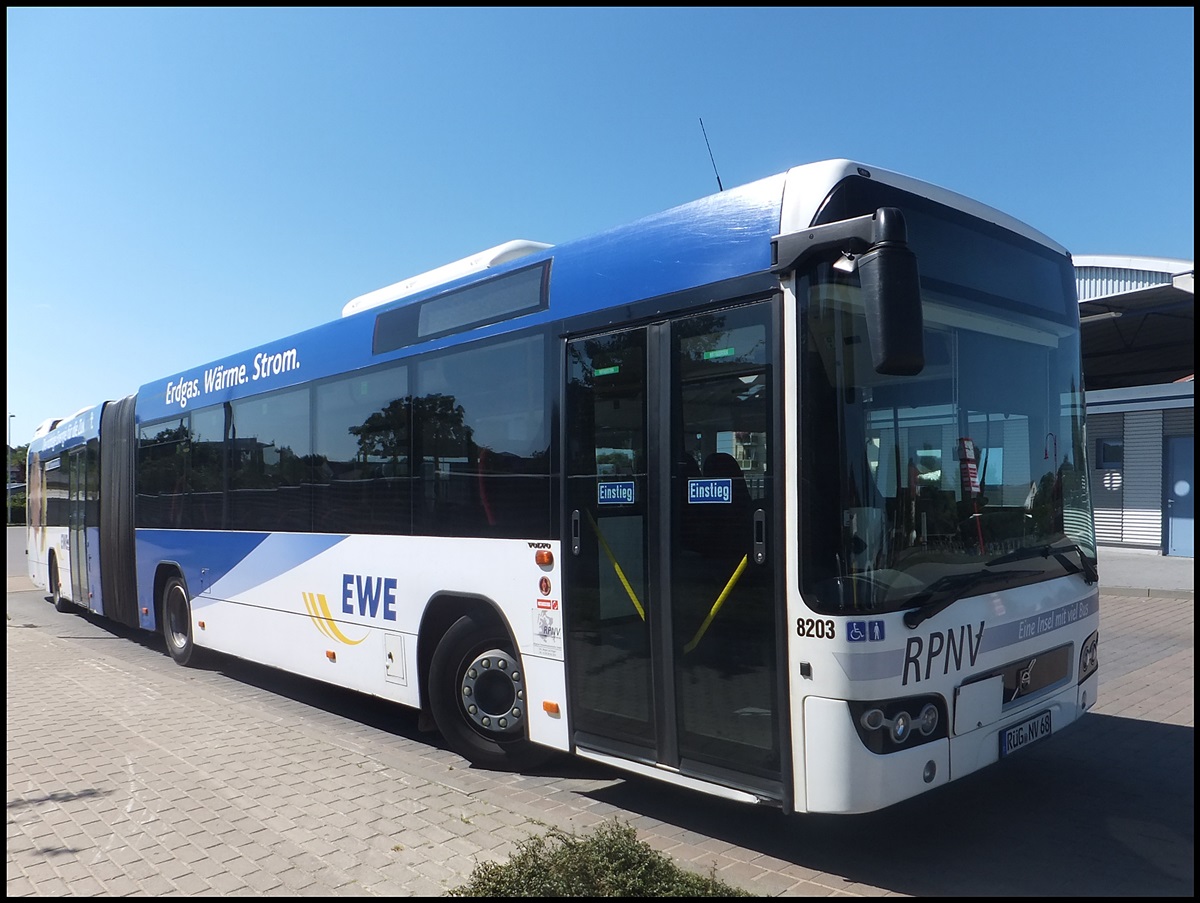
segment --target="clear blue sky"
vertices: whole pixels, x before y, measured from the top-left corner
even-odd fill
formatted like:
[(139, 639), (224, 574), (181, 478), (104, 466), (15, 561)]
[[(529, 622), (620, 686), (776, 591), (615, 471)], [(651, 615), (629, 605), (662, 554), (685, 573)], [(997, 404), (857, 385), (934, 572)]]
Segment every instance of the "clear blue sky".
[(1194, 259), (1194, 12), (1193, 8), (886, 8), (74, 9), (7, 8), (8, 411), (13, 445), (25, 444), (38, 424), (183, 370), (336, 318), (350, 298), (516, 237), (561, 243), (712, 193), (717, 186), (700, 119), (726, 189), (813, 160), (844, 156), (931, 181), (997, 206), (1049, 234), (1076, 254), (1121, 254)]

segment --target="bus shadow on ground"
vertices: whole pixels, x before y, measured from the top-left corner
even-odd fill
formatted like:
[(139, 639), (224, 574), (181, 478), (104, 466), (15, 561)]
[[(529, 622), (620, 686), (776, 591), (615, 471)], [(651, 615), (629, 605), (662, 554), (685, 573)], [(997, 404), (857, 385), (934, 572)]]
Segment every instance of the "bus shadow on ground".
[[(1193, 896), (1194, 884), (1194, 729), (1093, 713), (1072, 728), (1011, 759), (921, 796), (878, 812), (850, 816), (794, 815), (727, 801), (631, 775), (583, 759), (561, 756), (528, 774), (586, 784), (571, 791), (634, 816), (645, 816), (824, 874), (823, 884), (865, 885), (912, 896), (983, 895)], [(213, 655), (205, 667), (239, 682), (412, 742), (449, 752), (439, 734), (419, 730), (417, 712), (404, 706), (229, 657)]]
[[(419, 713), (408, 706), (231, 656), (207, 651), (194, 669), (214, 673), (261, 691), (343, 718), (384, 733), (449, 753), (453, 753), (437, 731), (424, 730), (419, 726)], [(529, 773), (540, 777), (591, 780), (614, 776), (610, 770), (589, 761), (563, 755), (554, 758)], [(144, 648), (170, 658), (163, 638), (159, 635), (115, 625), (100, 618), (88, 617), (96, 626), (123, 638), (135, 641)], [(475, 768), (463, 759), (462, 768)]]
[[(748, 806), (625, 773), (587, 760), (562, 756), (527, 774), (542, 778), (582, 781), (571, 793), (609, 805), (630, 817), (647, 817), (827, 876), (819, 881), (830, 888), (859, 884), (909, 896), (1194, 896), (1194, 728), (1092, 713), (1072, 728), (987, 769), (882, 811), (857, 815), (785, 814), (774, 808)], [(449, 752), (440, 735), (419, 729), (417, 712), (401, 705), (225, 655), (209, 653), (198, 669), (423, 746)], [(169, 660), (163, 637), (80, 612), (101, 633), (127, 639)]]
[(588, 797), (829, 876), (820, 882), (829, 886), (861, 884), (913, 896), (1194, 896), (1194, 729), (1093, 713), (1063, 734), (998, 765), (881, 811), (859, 815), (794, 815), (707, 797), (637, 777), (586, 793)]
[[(198, 662), (187, 669), (215, 674), (283, 699), (289, 700), (411, 742), (454, 754), (438, 732), (420, 729), (418, 711), (401, 704), (224, 654), (205, 650)], [(131, 641), (147, 651), (168, 660), (167, 665), (174, 667), (161, 634), (129, 627), (80, 609), (77, 615), (97, 631), (96, 637), (104, 633), (111, 638)], [(611, 779), (622, 774), (600, 764), (563, 754), (525, 773), (542, 778), (558, 778), (588, 781)], [(462, 759), (462, 768), (475, 768)], [(57, 616), (51, 607), (50, 616)]]

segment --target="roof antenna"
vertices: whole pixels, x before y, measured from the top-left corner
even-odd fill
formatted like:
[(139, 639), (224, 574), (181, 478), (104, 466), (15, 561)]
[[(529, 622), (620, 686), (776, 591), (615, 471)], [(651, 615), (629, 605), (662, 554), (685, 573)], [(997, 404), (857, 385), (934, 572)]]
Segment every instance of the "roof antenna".
[(716, 177), (719, 191), (723, 191), (723, 188), (712, 153), (704, 126), (702, 118), (700, 118), (700, 123), (702, 131), (714, 170), (714, 173)]

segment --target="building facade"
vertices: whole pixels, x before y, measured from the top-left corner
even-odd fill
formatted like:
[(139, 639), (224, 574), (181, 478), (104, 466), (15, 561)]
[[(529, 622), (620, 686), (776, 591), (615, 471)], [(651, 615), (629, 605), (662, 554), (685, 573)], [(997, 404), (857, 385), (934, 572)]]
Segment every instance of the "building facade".
[(1088, 436), (1092, 455), (1091, 485), (1096, 514), (1096, 537), (1099, 544), (1160, 551), (1164, 555), (1194, 557), (1194, 262), (1146, 257), (1078, 256), (1074, 258), (1082, 324)]

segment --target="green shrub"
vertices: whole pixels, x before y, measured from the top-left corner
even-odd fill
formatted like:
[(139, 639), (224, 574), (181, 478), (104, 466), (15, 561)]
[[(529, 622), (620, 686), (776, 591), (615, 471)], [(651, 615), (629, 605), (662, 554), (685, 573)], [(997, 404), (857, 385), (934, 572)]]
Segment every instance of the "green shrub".
[(581, 837), (552, 828), (545, 836), (530, 837), (517, 845), (517, 851), (506, 864), (484, 863), (476, 866), (466, 884), (447, 892), (449, 896), (511, 897), (566, 897), (755, 896), (743, 890), (726, 884), (713, 875), (703, 876), (681, 869), (669, 859), (638, 839), (634, 827), (614, 821), (601, 824), (590, 837)]

